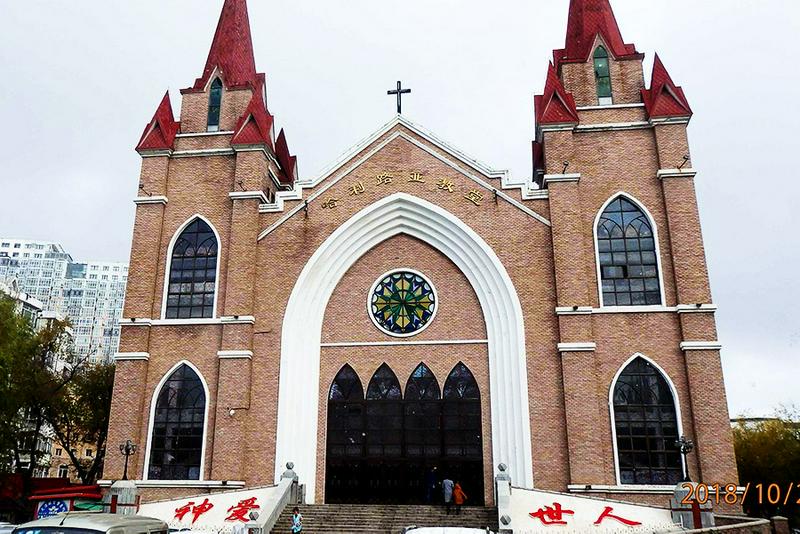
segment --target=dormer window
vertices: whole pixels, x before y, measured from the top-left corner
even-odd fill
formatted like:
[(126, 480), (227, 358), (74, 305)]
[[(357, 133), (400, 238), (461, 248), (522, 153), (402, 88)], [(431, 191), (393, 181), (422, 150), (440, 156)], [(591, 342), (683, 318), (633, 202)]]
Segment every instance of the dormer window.
[(216, 78), (211, 85), (209, 98), (208, 117), (207, 130), (210, 132), (214, 132), (219, 131), (221, 105), (223, 84), (219, 78)]
[(602, 46), (598, 46), (594, 54), (594, 67), (598, 100), (598, 105), (609, 105), (613, 103), (612, 95), (611, 80), (609, 64), (609, 57), (606, 49)]

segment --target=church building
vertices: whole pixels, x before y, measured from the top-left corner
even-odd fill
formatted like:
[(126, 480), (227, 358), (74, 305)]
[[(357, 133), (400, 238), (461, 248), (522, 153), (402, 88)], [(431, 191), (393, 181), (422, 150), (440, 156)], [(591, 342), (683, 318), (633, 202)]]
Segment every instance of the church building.
[[(658, 56), (646, 78), (642, 53), (624, 40), (608, 0), (570, 0), (566, 42), (541, 69), (546, 82), (534, 105), (535, 125), (531, 175), (519, 178), (480, 162), (398, 114), (315, 178), (299, 175), (297, 158), (267, 105), (265, 75), (257, 72), (246, 0), (225, 0), (203, 73), (182, 93), (179, 117), (166, 94), (136, 145), (142, 162), (109, 436), (110, 450), (129, 439), (139, 446), (126, 468), (146, 501), (274, 484), (291, 461), (310, 503), (423, 503), (430, 475), (457, 477), (475, 505), (494, 503), (493, 479), (502, 463), (514, 486), (663, 505), (683, 478), (724, 485), (738, 482), (712, 302), (687, 135), (692, 108)], [(126, 465), (124, 456), (108, 453), (104, 478), (121, 479)], [(695, 449), (685, 457), (676, 443), (683, 437), (694, 442)]]

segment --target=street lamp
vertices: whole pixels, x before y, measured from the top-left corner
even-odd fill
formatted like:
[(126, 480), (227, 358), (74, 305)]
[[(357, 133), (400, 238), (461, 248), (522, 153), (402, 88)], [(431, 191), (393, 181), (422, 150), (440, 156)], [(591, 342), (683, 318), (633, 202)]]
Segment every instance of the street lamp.
[(693, 441), (688, 439), (684, 436), (682, 436), (675, 442), (675, 446), (678, 447), (683, 458), (685, 469), (685, 474), (683, 482), (692, 482), (689, 475), (688, 460), (687, 455), (693, 450), (694, 446)]
[(125, 456), (124, 472), (122, 480), (128, 480), (127, 471), (128, 473), (128, 467), (129, 457), (136, 453), (137, 447), (129, 438), (124, 444), (120, 444), (119, 447), (120, 453)]

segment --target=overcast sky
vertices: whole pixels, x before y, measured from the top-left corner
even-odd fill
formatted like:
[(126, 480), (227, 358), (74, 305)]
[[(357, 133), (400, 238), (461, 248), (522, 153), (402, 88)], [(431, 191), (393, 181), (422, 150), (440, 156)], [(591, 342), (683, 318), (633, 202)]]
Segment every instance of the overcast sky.
[[(768, 415), (778, 403), (800, 403), (799, 246), (800, 218), (797, 214), (800, 98), (800, 4), (793, 0), (612, 0), (624, 37), (646, 55), (647, 80), (656, 50), (678, 85), (682, 85), (694, 110), (690, 134), (706, 248), (709, 261), (732, 414)], [(564, 45), (568, 0), (406, 0), (399, 2), (364, 0), (249, 0), (257, 65), (267, 76), (269, 106), (299, 160), (301, 176), (314, 175), (393, 116), (395, 101), (385, 93), (400, 79), (414, 91), (404, 99), (404, 112), (410, 119), (494, 168), (508, 168), (516, 176), (530, 176), (534, 92), (541, 92), (551, 51)], [(170, 90), (174, 108), (180, 107), (179, 91), (201, 74), (223, 0), (24, 0), (3, 0), (0, 57), (4, 79), (0, 95), (0, 115), (6, 126), (0, 134), (0, 232), (1, 236), (55, 240), (79, 259), (128, 261), (140, 159), (133, 148), (166, 88)]]

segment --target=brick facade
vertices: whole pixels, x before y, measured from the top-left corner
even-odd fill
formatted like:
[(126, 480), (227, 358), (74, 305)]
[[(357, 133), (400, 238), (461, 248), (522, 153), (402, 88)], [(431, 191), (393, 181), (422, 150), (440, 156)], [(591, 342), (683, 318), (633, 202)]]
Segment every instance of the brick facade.
[[(141, 446), (130, 467), (138, 480), (144, 477), (152, 401), (160, 380), (179, 362), (188, 361), (200, 372), (209, 391), (202, 481), (241, 481), (253, 487), (274, 481), (280, 388), (301, 388), (319, 402), (315, 467), (301, 466), (315, 476), (317, 500), (324, 500), (327, 398), (332, 379), (345, 362), (355, 368), (364, 386), (381, 363), (389, 363), (403, 385), (418, 363), (426, 362), (442, 386), (450, 369), (461, 360), (473, 371), (481, 390), (486, 502), (492, 502), (493, 440), (490, 370), (493, 343), (452, 344), (458, 340), (487, 340), (486, 311), (466, 275), (458, 269), (446, 247), (400, 233), (358, 257), (337, 284), (324, 309), (321, 332), (308, 332), (322, 341), (317, 383), (280, 384), (284, 313), (303, 269), (318, 249), (368, 207), (398, 193), (421, 199), (452, 215), (498, 258), (519, 300), (524, 336), (529, 421), (498, 419), (504, 425), (529, 426), (533, 482), (539, 489), (565, 491), (600, 485), (611, 498), (666, 504), (664, 492), (628, 492), (617, 480), (608, 393), (617, 372), (635, 354), (644, 355), (664, 371), (676, 391), (683, 432), (698, 444), (687, 465), (695, 480), (726, 485), (737, 480), (714, 318), (690, 160), (686, 163), (688, 120), (650, 121), (639, 93), (645, 87), (641, 57), (617, 59), (609, 55), (615, 106), (597, 107), (592, 60), (560, 64), (560, 82), (576, 97), (578, 125), (537, 125), (537, 142), (544, 146), (543, 190), (508, 185), (504, 177), (466, 158), (400, 118), (392, 122), (319, 181), (296, 183), (291, 191), (271, 177), (285, 174), (269, 138), (261, 146), (231, 147), (234, 129), (259, 85), (224, 90), (219, 133), (204, 134), (209, 90), (186, 90), (181, 107), (181, 133), (168, 150), (144, 152), (126, 302), (109, 437), (110, 444), (132, 439)], [(600, 302), (594, 226), (600, 208), (621, 191), (645, 208), (657, 230), (662, 306), (605, 309)], [(163, 320), (162, 309), (170, 245), (179, 229), (199, 213), (220, 234), (215, 317), (202, 320)], [(407, 266), (423, 273), (437, 286), (440, 308), (429, 328), (409, 340), (431, 344), (385, 345), (398, 340), (376, 329), (367, 314), (367, 291), (382, 273)], [(186, 487), (145, 488), (145, 499), (187, 495)], [(109, 455), (104, 476), (114, 480), (122, 475), (122, 458)], [(198, 482), (192, 492), (216, 490), (216, 485)], [(392, 183), (379, 183), (378, 175), (391, 174)], [(424, 182), (410, 181), (411, 172), (420, 173)], [(473, 189), (481, 198), (466, 198)]]

